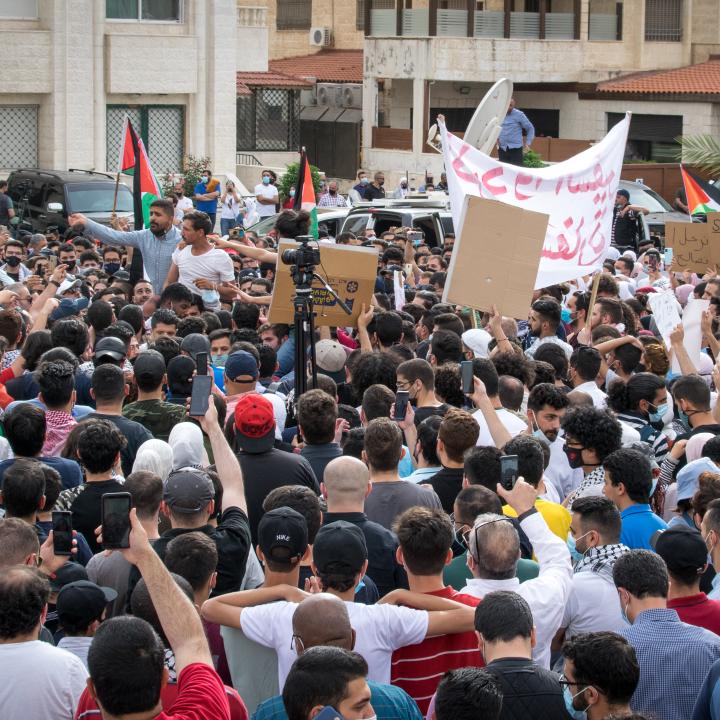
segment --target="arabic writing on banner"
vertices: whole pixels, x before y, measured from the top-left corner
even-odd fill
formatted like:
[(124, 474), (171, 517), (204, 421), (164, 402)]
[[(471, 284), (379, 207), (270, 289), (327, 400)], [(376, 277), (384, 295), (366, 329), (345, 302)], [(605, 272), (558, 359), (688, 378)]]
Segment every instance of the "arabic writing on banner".
[[(630, 118), (628, 113), (624, 120), (613, 127), (603, 140), (568, 160), (543, 168), (527, 168), (502, 163), (481, 152), (448, 132), (444, 124), (440, 123), (443, 151), (454, 225), (461, 229), (464, 196), (469, 195), (496, 200), (525, 209), (548, 214), (550, 218), (535, 285), (536, 289), (585, 276), (601, 267), (610, 243), (613, 208), (619, 181)], [(477, 234), (477, 240), (482, 242), (482, 232), (474, 230)]]
[(666, 246), (673, 249), (672, 271), (692, 271), (702, 275), (710, 268), (720, 265), (720, 213), (708, 213), (706, 223), (692, 223), (670, 222), (666, 223)]

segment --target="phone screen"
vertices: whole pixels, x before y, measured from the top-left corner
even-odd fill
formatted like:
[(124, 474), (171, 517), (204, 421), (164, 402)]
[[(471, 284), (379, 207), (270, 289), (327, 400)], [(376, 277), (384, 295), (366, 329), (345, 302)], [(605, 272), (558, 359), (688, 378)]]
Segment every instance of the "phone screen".
[(473, 394), (474, 388), (473, 361), (461, 361), (461, 370), (462, 390), (464, 394)]
[(395, 411), (394, 420), (404, 420), (407, 413), (407, 406), (409, 402), (409, 391), (398, 391), (396, 395), (395, 406)]
[(508, 490), (512, 490), (518, 478), (518, 455), (507, 455), (500, 458), (501, 468), (501, 484), (504, 489)]
[(52, 513), (53, 545), (53, 550), (56, 555), (70, 555), (72, 548), (72, 513), (67, 511), (57, 511)]
[(129, 546), (131, 497), (129, 493), (119, 492), (121, 493), (107, 493), (102, 496), (102, 531), (103, 549), (109, 549), (128, 548)]
[(207, 353), (203, 352), (199, 352), (196, 356), (196, 363), (197, 375), (208, 375), (208, 357)]
[(206, 374), (198, 374), (192, 379), (191, 400), (189, 412), (190, 417), (203, 417), (208, 409), (212, 384), (212, 377)]

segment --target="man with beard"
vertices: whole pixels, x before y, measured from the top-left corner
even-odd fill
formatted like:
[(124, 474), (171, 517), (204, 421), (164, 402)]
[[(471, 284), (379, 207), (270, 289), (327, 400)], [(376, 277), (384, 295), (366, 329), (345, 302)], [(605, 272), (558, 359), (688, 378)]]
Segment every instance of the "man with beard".
[(93, 221), (78, 212), (69, 217), (70, 226), (82, 226), (87, 233), (106, 245), (131, 247), (141, 251), (145, 273), (153, 288), (158, 289), (163, 287), (172, 261), (172, 255), (181, 239), (180, 231), (173, 225), (174, 209), (172, 201), (167, 199), (158, 199), (150, 204), (150, 228), (127, 232), (117, 231)]

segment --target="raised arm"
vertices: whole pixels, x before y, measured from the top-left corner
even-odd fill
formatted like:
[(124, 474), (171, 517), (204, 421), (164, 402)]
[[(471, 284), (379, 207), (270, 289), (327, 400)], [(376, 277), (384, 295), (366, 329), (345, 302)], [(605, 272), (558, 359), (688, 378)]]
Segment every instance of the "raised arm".
[(358, 339), (360, 346), (361, 353), (372, 353), (373, 351), (372, 345), (369, 334), (367, 329), (374, 316), (374, 309), (371, 305), (370, 309), (366, 309), (366, 305), (363, 303), (361, 311), (358, 317)]
[(135, 248), (139, 247), (139, 243), (140, 231), (136, 231), (124, 232), (112, 229), (91, 220), (78, 212), (69, 216), (68, 221), (71, 226), (76, 225), (82, 225), (85, 230), (90, 232), (94, 238), (97, 238), (101, 243), (114, 246), (120, 246), (122, 245)]
[(277, 263), (278, 258), (278, 254), (267, 250), (263, 248), (258, 248), (252, 245), (247, 245), (233, 241), (227, 240), (223, 238), (218, 238), (214, 240), (215, 247), (221, 249), (228, 248), (233, 249), (242, 255), (266, 263)]
[(507, 429), (500, 420), (488, 396), (484, 382), (479, 377), (474, 377), (474, 392), (471, 397), (475, 405), (482, 413), (494, 442), (497, 448), (501, 448), (513, 438)]

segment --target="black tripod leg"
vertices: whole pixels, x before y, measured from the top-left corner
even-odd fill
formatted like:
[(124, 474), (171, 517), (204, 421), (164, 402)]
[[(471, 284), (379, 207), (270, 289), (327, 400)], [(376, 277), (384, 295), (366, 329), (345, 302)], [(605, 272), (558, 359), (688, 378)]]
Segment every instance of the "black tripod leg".
[(317, 369), (315, 347), (314, 307), (311, 299), (307, 309), (308, 317), (308, 333), (310, 345), (310, 359), (311, 367), (312, 387), (313, 389), (317, 388)]
[(295, 330), (295, 340), (296, 344), (295, 349), (295, 399), (301, 396), (307, 389), (307, 379), (305, 355), (306, 345), (304, 310), (296, 305), (295, 310), (294, 326)]

